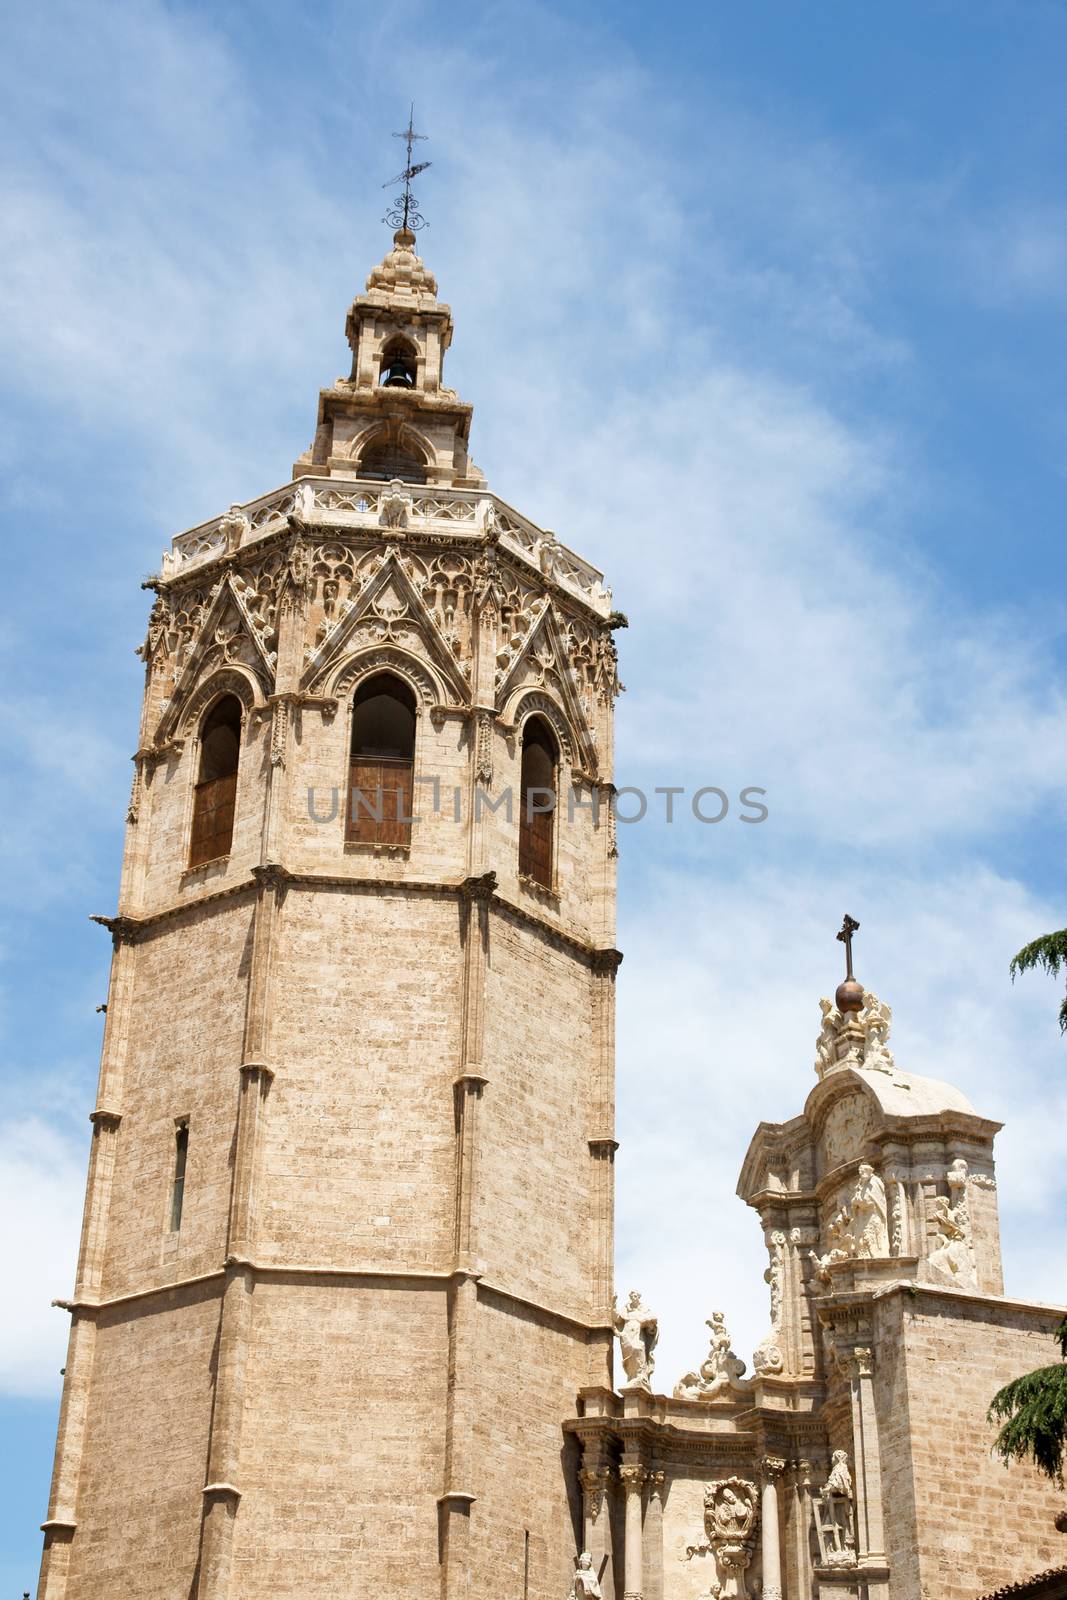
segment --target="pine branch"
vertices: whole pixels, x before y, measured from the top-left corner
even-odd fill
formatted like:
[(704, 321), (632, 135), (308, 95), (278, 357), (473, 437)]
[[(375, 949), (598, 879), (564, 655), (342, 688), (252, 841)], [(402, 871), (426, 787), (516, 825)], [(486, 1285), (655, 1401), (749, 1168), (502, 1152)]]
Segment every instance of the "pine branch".
[[(1031, 1457), (1040, 1471), (1055, 1481), (1062, 1482), (1064, 1442), (1067, 1437), (1067, 1364), (1067, 1360), (1020, 1377), (1002, 1388), (993, 1398), (987, 1415), (990, 1423), (1003, 1422), (992, 1449), (1006, 1461)], [(1067, 1356), (1067, 1324), (1066, 1320), (1057, 1330), (1056, 1337)]]
[[(1058, 976), (1062, 970), (1067, 971), (1067, 928), (1040, 937), (1023, 947), (1012, 959), (1009, 970), (1013, 982), (1020, 973), (1040, 968), (1053, 977)], [(1061, 1033), (1067, 1033), (1067, 996), (1060, 1005), (1059, 1018)]]

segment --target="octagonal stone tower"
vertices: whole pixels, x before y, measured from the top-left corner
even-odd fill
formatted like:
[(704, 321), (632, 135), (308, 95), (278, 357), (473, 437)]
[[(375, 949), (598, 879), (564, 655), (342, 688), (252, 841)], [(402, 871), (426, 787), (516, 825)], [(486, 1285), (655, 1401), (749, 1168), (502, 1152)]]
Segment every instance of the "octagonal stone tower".
[(348, 312), (353, 374), (321, 393), (314, 444), (285, 486), (177, 537), (164, 559), (144, 648), (146, 685), (117, 916), (103, 919), (115, 946), (63, 1401), (39, 1595), (42, 1600), (230, 1600), (498, 1592), (556, 1600), (568, 1584), (581, 1507), (573, 1449), (560, 1428), (580, 1388), (611, 1384), (615, 848), (610, 807), (616, 662), (609, 597), (597, 572), (488, 491), (466, 448), (472, 411), (441, 383), (452, 318), (404, 232)]

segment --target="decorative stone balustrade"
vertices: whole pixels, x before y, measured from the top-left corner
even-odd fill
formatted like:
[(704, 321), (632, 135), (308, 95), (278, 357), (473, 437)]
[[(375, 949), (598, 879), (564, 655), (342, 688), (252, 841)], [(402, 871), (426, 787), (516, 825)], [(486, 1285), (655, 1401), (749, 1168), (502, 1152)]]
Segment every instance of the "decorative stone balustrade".
[[(162, 559), (162, 579), (168, 582), (236, 549), (241, 549), (281, 530), (293, 513), (309, 524), (333, 528), (378, 529), (394, 486), (385, 482), (304, 477), (177, 535)], [(611, 612), (611, 593), (603, 585), (603, 575), (557, 540), (553, 534), (536, 526), (500, 499), (479, 489), (432, 489), (403, 484), (402, 493), (411, 500), (406, 525), (409, 532), (446, 532), (452, 537), (483, 538), (489, 526), (498, 534), (503, 547), (531, 564), (604, 618)]]

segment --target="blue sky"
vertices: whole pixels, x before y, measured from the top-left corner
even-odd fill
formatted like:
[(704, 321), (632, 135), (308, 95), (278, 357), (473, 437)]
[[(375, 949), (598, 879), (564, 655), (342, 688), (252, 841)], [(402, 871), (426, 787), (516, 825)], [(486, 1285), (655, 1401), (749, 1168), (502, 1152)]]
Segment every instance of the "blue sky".
[(999, 1174), (1009, 1290), (1055, 1300), (1067, 1282), (1061, 1227), (1067, 1086), (1053, 985), (1006, 979), (1011, 952), (1064, 919), (1065, 613), (1062, 584), (1067, 272), (1065, 5), (1046, 0), (622, 5), (71, 5), (10, 9), (0, 73), (4, 199), (0, 212), (0, 438), (9, 597), (0, 631), (4, 721), (3, 1058), (0, 1183), (17, 1294), (0, 1333), (0, 1582), (12, 1596), (34, 1587), (67, 1320), (48, 1303), (71, 1287), (109, 950), (88, 915), (113, 909), (139, 697), (146, 576), (172, 533), (281, 483), (313, 432), (317, 388), (345, 369), (344, 309), (388, 244), (381, 184), (401, 164), (391, 135), (413, 97), (434, 165), (418, 188), (430, 224), (419, 245), (457, 319), (448, 379), (476, 408), (471, 445), (493, 488), (605, 569), (626, 612), (618, 744), (619, 782), (767, 787), (770, 817), (763, 827), (642, 824), (624, 832), (620, 880), (619, 1289), (637, 1284), (663, 1317), (659, 1375), (667, 1388), (703, 1351), (703, 1319), (720, 1305), (746, 1357), (767, 1321), (760, 1230), (732, 1193), (749, 1134), (760, 1119), (792, 1116), (810, 1089), (818, 997), (836, 984), (842, 911), (859, 916), (858, 972), (894, 1009), (898, 1063), (958, 1083), (984, 1114), (1004, 1117)]

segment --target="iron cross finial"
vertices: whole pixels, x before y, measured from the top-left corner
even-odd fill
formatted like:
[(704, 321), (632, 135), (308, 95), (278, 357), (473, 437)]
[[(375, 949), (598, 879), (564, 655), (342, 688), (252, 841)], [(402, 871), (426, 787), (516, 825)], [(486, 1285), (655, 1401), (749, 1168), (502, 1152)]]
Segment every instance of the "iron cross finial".
[(415, 199), (411, 191), (411, 180), (430, 167), (432, 162), (413, 163), (412, 159), (414, 144), (428, 137), (414, 131), (412, 102), (407, 129), (392, 136), (406, 141), (407, 163), (402, 172), (384, 183), (382, 188), (390, 188), (399, 183), (403, 183), (403, 192), (395, 200), (383, 219), (390, 226), (405, 233), (413, 233), (425, 225), (425, 220), (417, 209)]
[(853, 970), (852, 937), (855, 932), (859, 930), (860, 924), (849, 915), (845, 914), (841, 930), (836, 935), (837, 940), (844, 943), (846, 954), (846, 980), (851, 981), (854, 977)]

